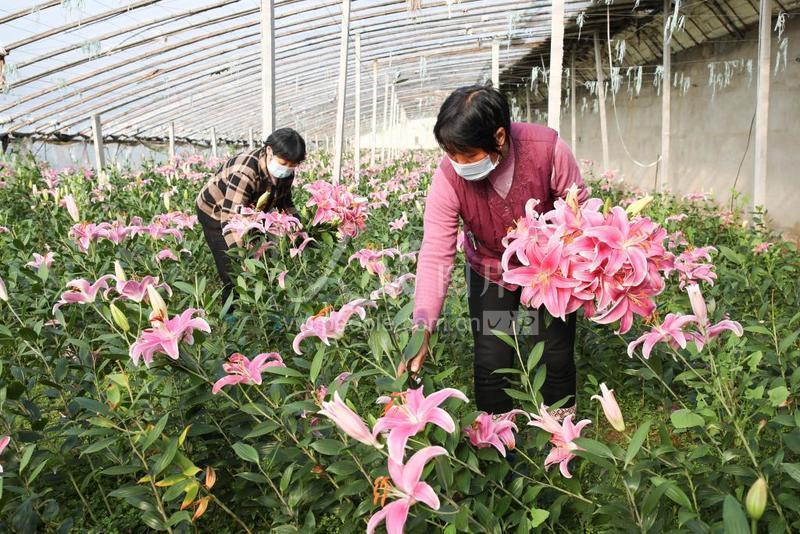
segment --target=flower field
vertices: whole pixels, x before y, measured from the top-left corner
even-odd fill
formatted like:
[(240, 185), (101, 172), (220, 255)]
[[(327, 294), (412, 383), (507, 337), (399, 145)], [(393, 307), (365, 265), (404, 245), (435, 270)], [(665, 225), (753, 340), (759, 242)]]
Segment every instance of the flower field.
[(420, 248), (425, 197), (436, 162), (431, 155), (405, 154), (396, 162), (367, 170), (357, 187), (331, 185), (328, 159), (324, 153), (305, 163), (295, 183), (298, 216), (252, 212), (229, 224), (248, 244), (236, 252), (235, 309), (220, 304), (221, 287), (194, 211), (195, 196), (218, 163), (190, 155), (164, 166), (111, 172), (107, 186), (83, 169), (54, 170), (32, 160), (0, 161), (0, 530), (11, 532), (358, 532), (362, 531), (415, 532), (788, 532), (800, 530), (800, 341), (800, 257), (797, 248), (751, 216), (712, 203), (705, 195), (648, 197), (585, 165), (593, 197), (579, 205), (572, 194), (543, 216), (530, 209), (506, 237), (505, 281), (523, 286), (522, 302), (558, 317), (578, 310), (578, 416), (558, 422), (540, 400), (542, 344), (499, 333), (518, 353), (517, 367), (507, 370), (518, 409), (496, 418), (476, 411), (472, 399), (472, 350), (461, 256), (419, 389), (395, 371), (402, 359), (416, 353), (424, 337), (411, 322), (416, 254)]

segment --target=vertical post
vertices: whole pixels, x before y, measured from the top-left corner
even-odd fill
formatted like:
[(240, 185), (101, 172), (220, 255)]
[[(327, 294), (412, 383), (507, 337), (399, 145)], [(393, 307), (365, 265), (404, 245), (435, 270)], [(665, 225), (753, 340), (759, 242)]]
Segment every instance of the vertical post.
[(274, 6), (274, 0), (261, 0), (261, 38), (262, 74), (262, 141), (266, 141), (266, 139), (274, 129), (275, 123), (275, 39)]
[(314, 140), (314, 146), (315, 152), (319, 152), (320, 150), (319, 137), (317, 133), (315, 133)]
[(395, 121), (396, 105), (396, 88), (393, 83), (390, 90), (389, 129), (391, 133), (388, 137), (392, 141), (391, 145), (389, 149), (389, 157), (394, 159), (394, 142)]
[(93, 136), (95, 163), (95, 168), (98, 179), (101, 185), (106, 183), (106, 178), (103, 170), (105, 166), (105, 157), (100, 116), (99, 114), (92, 114), (91, 119)]
[(500, 42), (498, 39), (494, 39), (492, 43), (491, 56), (491, 73), (492, 83), (495, 88), (499, 90), (500, 86), (500, 70), (499, 66), (500, 46)]
[(382, 137), (381, 160), (383, 162), (385, 162), (387, 140), (388, 116), (389, 87), (389, 81), (387, 73), (385, 83), (384, 97), (383, 118), (383, 133)]
[(373, 77), (372, 100), (372, 112), (371, 131), (372, 129), (371, 140), (370, 167), (375, 165), (377, 141), (377, 111), (378, 65), (378, 61), (373, 59)]
[(665, 186), (669, 186), (670, 174), (670, 153), (671, 109), (671, 91), (672, 87), (671, 64), (671, 43), (672, 37), (671, 32), (667, 27), (667, 22), (669, 18), (669, 13), (671, 9), (671, 0), (664, 0), (663, 14), (664, 18), (663, 47), (662, 55), (663, 59), (662, 108), (661, 156), (660, 173), (657, 177), (656, 188), (656, 193), (662, 193)]
[(210, 131), (211, 141), (211, 147), (212, 157), (214, 158), (218, 158), (218, 149), (216, 131), (214, 127), (212, 127)]
[(355, 106), (354, 127), (354, 171), (356, 184), (360, 182), (361, 162), (361, 68), (361, 37), (359, 32), (355, 36)]
[(530, 89), (528, 85), (526, 83), (525, 94), (526, 116), (526, 122), (529, 123), (531, 122), (531, 112), (530, 93)]
[(609, 156), (608, 133), (607, 127), (605, 101), (605, 83), (598, 31), (594, 31), (594, 41), (597, 81), (597, 92), (599, 103), (603, 156), (603, 172), (607, 171), (610, 167)]
[(573, 48), (570, 61), (570, 98), (571, 120), (571, 146), (573, 154), (577, 156), (577, 123), (576, 116), (577, 112), (576, 107), (576, 87), (575, 64), (575, 52)]
[(760, 0), (759, 34), (759, 50), (757, 95), (756, 110), (755, 143), (755, 161), (753, 199), (753, 208), (766, 205), (766, 194), (768, 163), (768, 125), (770, 94), (771, 34), (772, 0)]
[(248, 144), (249, 150), (253, 151), (255, 147), (254, 138), (254, 133), (253, 128), (248, 128)]
[(175, 126), (174, 122), (170, 122), (168, 127), (169, 143), (169, 157), (170, 161), (174, 161), (176, 156), (175, 135)]
[(337, 114), (334, 151), (333, 172), (333, 183), (338, 184), (340, 179), (342, 162), (344, 137), (344, 120), (346, 93), (348, 49), (349, 42), (350, 4), (350, 0), (342, 0), (341, 40), (340, 45), (339, 74), (337, 96)]
[(552, 0), (550, 67), (548, 90), (548, 126), (556, 131), (560, 131), (560, 120), (563, 62), (564, 32), (564, 0)]

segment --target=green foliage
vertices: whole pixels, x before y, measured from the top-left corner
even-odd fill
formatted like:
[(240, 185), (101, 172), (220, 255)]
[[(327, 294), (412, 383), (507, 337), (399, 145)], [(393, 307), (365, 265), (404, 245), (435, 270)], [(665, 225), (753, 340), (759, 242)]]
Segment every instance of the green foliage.
[[(306, 228), (317, 241), (301, 255), (291, 256), (288, 238), (268, 238), (276, 244), (256, 261), (248, 251), (238, 251), (237, 303), (230, 323), (223, 319), (219, 284), (199, 227), (187, 230), (181, 243), (139, 236), (116, 245), (103, 240), (82, 254), (68, 234), (73, 223), (58, 201), (69, 193), (76, 198), (83, 220), (97, 222), (141, 216), (145, 221), (166, 210), (162, 193), (172, 190), (171, 207), (193, 214), (193, 200), (210, 171), (196, 163), (171, 173), (168, 169), (112, 173), (110, 190), (93, 189), (94, 180), (68, 172), (50, 194), (37, 162), (18, 160), (4, 170), (7, 187), (0, 189), (0, 223), (11, 231), (0, 235), (0, 273), (11, 298), (0, 306), (0, 434), (13, 438), (0, 460), (0, 530), (18, 532), (224, 531), (359, 532), (381, 504), (373, 504), (373, 482), (386, 474), (386, 455), (345, 436), (318, 414), (320, 385), (335, 391), (371, 423), (382, 413), (374, 398), (403, 389), (405, 382), (394, 375), (399, 361), (417, 352), (423, 338), (411, 331), (411, 295), (379, 299), (364, 321), (352, 318), (343, 337), (326, 346), (312, 337), (303, 342), (301, 356), (290, 349), (301, 322), (329, 304), (335, 308), (382, 285), (347, 258), (364, 246), (416, 251), (420, 244), (423, 201), (431, 170), (426, 161), (408, 157), (378, 171), (374, 187), (362, 178), (358, 194), (387, 190), (389, 207), (371, 209), (366, 231), (353, 240), (340, 240), (330, 225)], [(769, 499), (758, 529), (771, 532), (800, 530), (800, 415), (795, 408), (800, 384), (800, 312), (800, 264), (797, 250), (756, 220), (747, 225), (708, 202), (658, 196), (643, 212), (658, 222), (673, 214), (686, 214), (684, 221), (665, 223), (670, 232), (680, 229), (693, 246), (715, 245), (717, 284), (703, 287), (711, 316), (718, 320), (726, 313), (746, 327), (744, 337), (723, 336), (699, 353), (693, 346), (674, 354), (665, 344), (656, 346), (649, 360), (626, 358), (626, 345), (650, 326), (638, 324), (623, 339), (610, 329), (580, 318), (577, 344), (579, 419), (591, 418), (572, 466), (572, 480), (542, 468), (549, 436), (518, 419), (516, 454), (504, 460), (493, 448), (473, 448), (460, 432), (477, 417), (473, 404), (446, 403), (458, 429), (452, 436), (433, 426), (411, 440), (414, 448), (427, 444), (443, 445), (451, 456), (431, 462), (423, 477), (441, 498), (439, 511), (415, 504), (406, 526), (407, 532), (580, 532), (662, 531), (737, 532), (750, 528), (743, 507), (746, 492), (761, 474), (768, 480)], [(193, 346), (182, 342), (177, 361), (159, 353), (149, 369), (131, 363), (128, 348), (148, 322), (149, 307), (110, 296), (86, 305), (66, 305), (53, 315), (52, 309), (68, 280), (114, 273), (113, 260), (120, 260), (129, 276), (157, 275), (174, 290), (167, 303), (172, 314), (193, 306), (205, 310), (211, 334), (196, 333)], [(455, 276), (443, 318), (450, 327), (433, 334), (422, 380), (426, 392), (454, 386), (472, 396), (472, 359), (463, 277)], [(536, 411), (545, 374), (542, 345), (528, 346), (525, 337), (502, 336), (518, 353), (508, 392), (525, 411)], [(287, 366), (266, 369), (261, 385), (231, 386), (212, 396), (211, 385), (224, 374), (222, 364), (233, 351), (248, 355), (279, 351)], [(625, 433), (614, 432), (591, 397), (602, 381), (614, 389), (628, 425)], [(688, 299), (673, 277), (659, 301), (658, 315), (690, 311)], [(26, 268), (32, 252), (44, 253), (48, 245), (57, 255), (51, 269)], [(387, 259), (388, 277), (414, 270), (409, 259)], [(303, 178), (306, 182), (325, 177), (325, 164), (310, 162)], [(155, 262), (154, 255), (166, 246), (180, 255), (180, 262)], [(295, 199), (305, 224), (314, 218), (299, 187)], [(631, 195), (612, 186), (602, 193), (613, 206)], [(406, 211), (409, 221), (404, 231), (388, 231), (388, 224)], [(765, 253), (753, 253), (754, 245), (775, 242)], [(423, 175), (413, 191), (407, 185), (416, 171)], [(276, 280), (286, 270), (286, 290)]]

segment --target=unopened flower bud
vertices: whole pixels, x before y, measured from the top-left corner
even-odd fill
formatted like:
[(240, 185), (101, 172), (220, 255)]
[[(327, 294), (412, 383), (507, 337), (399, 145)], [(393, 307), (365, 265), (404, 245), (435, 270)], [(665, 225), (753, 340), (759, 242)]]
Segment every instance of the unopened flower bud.
[(746, 508), (748, 515), (752, 518), (757, 520), (761, 518), (765, 509), (767, 501), (767, 483), (763, 477), (759, 477), (751, 487), (748, 492), (745, 501)]

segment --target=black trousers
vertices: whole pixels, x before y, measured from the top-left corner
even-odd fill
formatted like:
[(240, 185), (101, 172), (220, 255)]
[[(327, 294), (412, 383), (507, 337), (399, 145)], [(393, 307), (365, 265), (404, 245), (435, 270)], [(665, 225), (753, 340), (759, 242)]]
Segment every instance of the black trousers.
[(197, 211), (198, 221), (202, 228), (205, 239), (211, 251), (217, 271), (223, 286), (222, 297), (222, 302), (223, 306), (227, 302), (229, 297), (233, 292), (234, 286), (230, 277), (231, 267), (231, 260), (227, 253), (229, 248), (222, 233), (222, 228), (218, 221), (214, 220), (198, 209)]
[[(493, 372), (498, 369), (517, 367), (518, 360), (514, 349), (492, 333), (492, 329), (503, 331), (513, 336), (512, 323), (519, 309), (521, 290), (510, 291), (485, 279), (467, 266), (468, 299), (474, 343), (474, 383), (477, 409), (491, 413), (504, 413), (514, 408), (513, 401), (502, 389), (509, 387), (507, 375)], [(540, 341), (544, 341), (544, 351), (539, 365), (546, 365), (546, 378), (541, 390), (545, 405), (550, 405), (568, 396), (563, 408), (573, 406), (575, 402), (576, 386), (576, 370), (574, 358), (574, 346), (576, 327), (576, 313), (568, 315), (566, 322), (554, 317), (545, 329), (544, 322), (545, 311), (543, 307), (538, 310), (524, 310), (534, 315), (520, 339), (520, 347), (524, 343), (531, 348)], [(523, 361), (527, 360), (527, 352), (522, 352)]]

